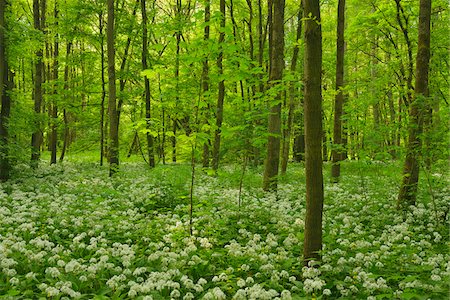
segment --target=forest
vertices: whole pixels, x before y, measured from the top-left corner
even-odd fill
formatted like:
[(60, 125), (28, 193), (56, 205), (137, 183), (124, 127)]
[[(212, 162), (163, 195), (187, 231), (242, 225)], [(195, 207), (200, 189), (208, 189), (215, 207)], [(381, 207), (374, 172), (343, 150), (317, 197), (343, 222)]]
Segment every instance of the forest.
[(304, 299), (450, 299), (450, 179), (449, 175), (450, 5), (443, 0), (0, 0), (0, 299), (8, 299)]

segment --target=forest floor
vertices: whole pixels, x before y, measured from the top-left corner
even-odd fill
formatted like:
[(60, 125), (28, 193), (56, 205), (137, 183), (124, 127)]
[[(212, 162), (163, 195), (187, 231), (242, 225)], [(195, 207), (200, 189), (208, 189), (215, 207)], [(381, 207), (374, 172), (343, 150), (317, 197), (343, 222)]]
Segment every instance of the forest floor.
[(189, 203), (190, 165), (166, 165), (150, 170), (141, 163), (122, 163), (119, 175), (109, 179), (107, 168), (91, 163), (73, 161), (53, 166), (43, 166), (34, 172), (25, 165), (17, 166), (20, 173), (11, 181), (0, 185), (0, 297), (6, 299), (70, 298), (91, 299), (414, 299), (448, 299), (450, 276), (449, 232), (450, 182), (443, 167), (442, 172), (422, 173), (417, 205), (404, 215), (396, 210), (396, 197), (400, 180), (400, 164), (377, 162), (344, 162), (342, 168), (342, 181), (334, 185), (327, 180), (329, 165), (325, 165), (324, 247), (322, 264), (317, 268), (302, 268), (302, 257), (305, 207), (305, 183), (304, 170), (301, 164), (290, 165), (286, 176), (281, 177), (277, 195), (261, 191), (261, 169), (250, 169), (243, 178), (243, 188), (239, 207), (239, 185), (241, 165), (224, 167), (215, 178), (198, 169), (195, 180), (193, 204), (193, 235), (189, 235)]

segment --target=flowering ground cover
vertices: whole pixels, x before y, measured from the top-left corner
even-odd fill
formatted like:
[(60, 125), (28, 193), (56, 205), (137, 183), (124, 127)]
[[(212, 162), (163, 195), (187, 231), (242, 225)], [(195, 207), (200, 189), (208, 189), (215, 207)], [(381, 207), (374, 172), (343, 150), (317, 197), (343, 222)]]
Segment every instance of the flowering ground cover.
[(188, 235), (190, 167), (183, 165), (159, 166), (153, 171), (137, 163), (122, 164), (120, 175), (112, 179), (107, 177), (107, 170), (92, 164), (73, 162), (32, 171), (25, 166), (18, 166), (22, 173), (11, 181), (0, 185), (0, 294), (6, 299), (70, 298), (89, 299), (396, 299), (446, 299), (449, 295), (450, 269), (449, 238), (449, 179), (439, 172), (423, 175), (417, 205), (404, 215), (395, 209), (400, 173), (397, 164), (352, 162), (343, 164), (342, 182), (338, 184), (325, 183), (324, 232), (323, 263), (307, 269), (302, 266), (302, 251), (305, 205), (304, 171), (301, 165), (291, 166), (288, 175), (281, 178), (278, 194), (263, 193), (260, 188), (261, 170), (250, 170), (244, 177), (244, 186), (239, 207), (239, 166), (226, 167), (217, 177), (210, 177), (198, 170), (194, 192), (193, 236)]

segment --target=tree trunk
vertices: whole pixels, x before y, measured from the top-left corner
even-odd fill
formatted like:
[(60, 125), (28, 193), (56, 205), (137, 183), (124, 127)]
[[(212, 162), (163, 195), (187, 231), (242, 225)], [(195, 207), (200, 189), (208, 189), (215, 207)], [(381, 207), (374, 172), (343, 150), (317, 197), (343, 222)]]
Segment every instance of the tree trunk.
[[(281, 93), (279, 90), (275, 98), (271, 102), (273, 103), (270, 109), (270, 113), (268, 122), (268, 144), (267, 146), (268, 152), (266, 160), (263, 181), (263, 190), (277, 190), (278, 173), (280, 156), (281, 120)], [(269, 82), (272, 88), (277, 89), (282, 79), (284, 64), (284, 0), (273, 0), (272, 5), (272, 14), (271, 37), (269, 40), (269, 48), (271, 49), (270, 64)]]
[(171, 138), (172, 148), (172, 162), (175, 163), (177, 162), (177, 142), (176, 138), (177, 128), (177, 121), (176, 119), (172, 119), (173, 125), (172, 129), (173, 135)]
[[(206, 55), (203, 61), (202, 74), (202, 86), (203, 98), (207, 103), (207, 107), (205, 115), (205, 123), (209, 126), (210, 111), (210, 107), (209, 100), (206, 100), (205, 96), (209, 97), (208, 93), (209, 89), (209, 65), (208, 56)], [(205, 14), (204, 19), (205, 23), (204, 34), (204, 38), (205, 46), (209, 45), (208, 44), (210, 33), (210, 24), (209, 26), (210, 18), (210, 0), (205, 0)], [(203, 145), (202, 166), (205, 168), (209, 167), (210, 155), (210, 140), (209, 138), (210, 134), (210, 130), (207, 131), (208, 138)]]
[(336, 91), (335, 102), (334, 123), (333, 138), (332, 161), (331, 177), (333, 182), (338, 182), (340, 175), (340, 162), (342, 159), (342, 122), (344, 95), (342, 89), (344, 85), (344, 53), (345, 49), (344, 45), (345, 11), (345, 0), (339, 0), (338, 5), (337, 41), (336, 79)]
[(305, 16), (309, 16), (305, 22), (305, 52), (304, 65), (305, 93), (304, 98), (305, 120), (305, 139), (306, 145), (305, 149), (306, 185), (306, 210), (303, 254), (304, 263), (306, 266), (310, 260), (320, 260), (320, 256), (319, 252), (322, 248), (322, 221), (323, 201), (324, 197), (323, 190), (322, 157), (322, 97), (321, 93), (322, 69), (322, 37), (320, 21), (320, 15), (319, 0), (304, 0), (304, 8)]
[[(176, 37), (176, 45), (175, 68), (175, 102), (176, 110), (178, 109), (179, 97), (179, 82), (180, 60), (180, 52), (181, 34), (182, 34), (180, 26), (181, 26), (181, 17), (182, 1), (178, 0), (176, 2), (176, 12), (177, 26), (175, 35)], [(172, 162), (176, 164), (177, 158), (177, 142), (176, 135), (178, 124), (178, 118), (175, 113), (175, 117), (172, 118), (173, 122), (173, 136), (171, 137), (172, 145)]]
[[(283, 131), (283, 136), (284, 138), (282, 154), (281, 174), (286, 174), (289, 157), (289, 152), (292, 130), (294, 115), (295, 110), (298, 105), (296, 105), (296, 97), (297, 95), (295, 85), (295, 81), (289, 82), (289, 100), (288, 115), (286, 127)], [(297, 20), (296, 43), (294, 47), (290, 70), (293, 76), (295, 74), (298, 58), (299, 50), (299, 46), (297, 42), (301, 39), (302, 25), (302, 21), (303, 9), (300, 4)]]
[(104, 25), (103, 14), (101, 11), (99, 14), (99, 23), (100, 37), (101, 59), (101, 70), (102, 92), (101, 96), (100, 119), (100, 166), (103, 166), (104, 157), (105, 149), (105, 130), (104, 126), (105, 122), (105, 104), (106, 92), (105, 67), (104, 35), (103, 31)]
[[(64, 70), (64, 96), (68, 98), (69, 88), (69, 57), (72, 50), (72, 42), (67, 42), (66, 49), (66, 62)], [(63, 113), (64, 129), (63, 148), (62, 148), (59, 160), (62, 162), (65, 156), (66, 151), (68, 146), (69, 136), (69, 129), (67, 113), (65, 108), (64, 107)]]
[[(41, 44), (35, 54), (36, 56), (34, 82), (34, 92), (33, 96), (34, 100), (34, 108), (35, 116), (37, 119), (34, 124), (35, 128), (32, 134), (32, 139), (31, 143), (32, 147), (31, 156), (31, 164), (33, 168), (37, 168), (38, 166), (40, 155), (40, 149), (42, 142), (42, 136), (41, 123), (38, 119), (41, 113), (41, 109), (43, 97), (42, 85), (43, 77), (44, 66), (43, 59), (43, 52)], [(40, 9), (40, 5), (39, 0), (33, 0), (33, 7), (34, 29), (41, 31), (42, 27)]]
[(220, 23), (219, 46), (219, 55), (217, 59), (217, 66), (220, 80), (218, 86), (218, 96), (216, 112), (216, 127), (213, 147), (212, 158), (212, 169), (217, 172), (219, 163), (220, 152), (221, 129), (223, 118), (223, 109), (225, 93), (225, 86), (223, 76), (223, 45), (225, 38), (225, 0), (220, 0), (220, 10), (221, 16)]
[[(55, 98), (52, 105), (51, 118), (52, 116), (51, 125), (51, 138), (50, 142), (51, 158), (50, 164), (56, 164), (57, 158), (57, 125), (58, 117), (57, 102)], [(54, 59), (53, 69), (54, 91), (54, 97), (57, 98), (59, 93), (58, 86), (58, 73), (59, 63), (58, 59), (59, 53), (59, 43), (58, 39), (59, 39), (57, 32), (55, 35), (54, 48)], [(58, 4), (56, 0), (55, 0), (54, 15), (56, 29), (58, 26)]]
[(109, 93), (108, 106), (110, 125), (109, 135), (110, 139), (109, 150), (109, 156), (110, 170), (109, 175), (112, 176), (118, 171), (119, 160), (118, 121), (118, 117), (116, 99), (116, 86), (115, 63), (114, 28), (114, 0), (107, 0), (108, 7), (107, 30), (107, 46), (108, 66), (109, 88)]
[[(122, 77), (119, 81), (119, 96), (118, 98), (116, 94), (116, 98), (117, 105), (116, 103), (117, 121), (117, 131), (119, 130), (118, 127), (119, 127), (121, 111), (122, 111), (123, 101), (124, 97), (123, 96), (127, 80), (127, 79)], [(132, 32), (130, 32), (127, 38), (127, 39), (122, 59), (120, 66), (120, 74), (124, 74), (126, 72), (127, 62), (129, 55), (129, 51), (131, 46), (132, 36)], [(139, 5), (140, 1), (141, 0), (136, 0), (134, 7), (133, 6), (132, 16), (135, 17), (137, 13), (137, 9)]]
[(6, 54), (6, 41), (5, 34), (7, 30), (6, 11), (8, 5), (6, 0), (0, 0), (0, 94), (1, 100), (0, 123), (0, 181), (5, 181), (9, 179), (11, 166), (10, 167), (9, 148), (9, 122), (11, 103), (10, 93), (12, 89), (12, 81), (11, 74), (9, 70), (8, 62)]
[(399, 192), (397, 204), (397, 209), (405, 209), (410, 205), (415, 205), (419, 178), (419, 162), (421, 151), (421, 137), (423, 124), (424, 104), (428, 89), (428, 80), (430, 53), (430, 29), (431, 7), (431, 0), (420, 0), (419, 22), (418, 29), (418, 50), (416, 58), (416, 67), (415, 94), (414, 101), (410, 104), (409, 111), (410, 120), (409, 123), (409, 133), (406, 157), (403, 172), (403, 181)]
[[(146, 124), (147, 134), (146, 132), (147, 143), (148, 161), (151, 168), (155, 167), (154, 150), (154, 142), (152, 133), (150, 132), (151, 128), (151, 116), (150, 83), (148, 77), (144, 76), (145, 96), (145, 108)], [(146, 0), (141, 0), (142, 22), (143, 31), (142, 36), (142, 67), (145, 71), (148, 67), (147, 58), (148, 56), (147, 23)]]

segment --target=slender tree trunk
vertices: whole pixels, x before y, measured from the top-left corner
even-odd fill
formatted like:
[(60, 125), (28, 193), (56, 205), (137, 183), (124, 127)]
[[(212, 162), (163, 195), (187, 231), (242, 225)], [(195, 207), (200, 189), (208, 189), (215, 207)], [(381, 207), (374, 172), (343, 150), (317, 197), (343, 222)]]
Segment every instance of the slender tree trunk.
[(99, 12), (99, 23), (100, 37), (101, 59), (101, 69), (102, 91), (101, 97), (100, 118), (100, 166), (103, 166), (104, 157), (105, 149), (105, 131), (104, 127), (105, 121), (105, 107), (106, 89), (105, 84), (106, 86), (105, 73), (105, 62), (104, 39), (104, 33), (103, 31), (104, 27), (103, 12)]
[(339, 0), (338, 7), (337, 39), (337, 49), (336, 72), (336, 92), (335, 101), (334, 124), (333, 138), (332, 161), (331, 176), (333, 182), (338, 182), (340, 175), (340, 162), (342, 159), (342, 121), (344, 96), (343, 92), (344, 80), (344, 53), (345, 49), (344, 45), (345, 11), (345, 0)]
[[(176, 12), (177, 26), (175, 35), (176, 37), (176, 45), (175, 68), (175, 103), (176, 109), (178, 108), (179, 98), (179, 83), (180, 61), (180, 53), (181, 33), (182, 35), (181, 26), (181, 19), (182, 1), (178, 0), (176, 2)], [(173, 122), (173, 136), (171, 137), (172, 147), (172, 162), (176, 164), (177, 158), (177, 141), (176, 136), (178, 119), (176, 115), (172, 118)]]
[[(207, 103), (207, 109), (205, 115), (205, 123), (209, 126), (210, 110), (210, 106), (209, 101), (205, 98), (210, 96), (208, 95), (209, 87), (209, 65), (208, 56), (206, 55), (203, 61), (202, 76), (202, 84), (203, 98)], [(209, 26), (210, 18), (210, 0), (205, 0), (205, 14), (204, 19), (205, 23), (204, 34), (204, 38), (205, 46), (209, 45), (208, 44), (210, 33), (210, 24)], [(210, 138), (203, 143), (203, 151), (202, 164), (204, 168), (209, 167), (210, 157)], [(209, 138), (210, 132), (209, 130), (206, 132)]]
[(162, 141), (160, 145), (160, 154), (162, 158), (164, 166), (166, 163), (165, 151), (166, 137), (165, 108), (163, 102), (163, 98), (162, 94), (161, 83), (160, 75), (158, 72), (158, 88), (161, 106), (161, 110), (162, 130)]
[[(127, 79), (122, 77), (119, 81), (119, 97), (118, 98), (116, 93), (116, 99), (117, 105), (116, 103), (117, 119), (117, 131), (119, 131), (120, 118), (123, 104), (123, 100), (124, 98), (123, 96), (127, 80)], [(130, 32), (127, 38), (127, 39), (120, 67), (120, 73), (122, 74), (126, 72), (128, 57), (129, 59), (129, 51), (131, 46), (132, 36), (133, 32)], [(140, 0), (135, 0), (135, 4), (133, 8), (132, 16), (135, 17), (137, 13), (137, 9), (140, 3)]]
[(396, 4), (396, 9), (397, 13), (396, 15), (398, 23), (403, 34), (406, 45), (407, 43), (408, 61), (408, 65), (407, 86), (407, 101), (404, 103), (408, 106), (412, 100), (412, 91), (414, 90), (413, 83), (413, 74), (414, 70), (413, 63), (413, 59), (412, 42), (409, 37), (408, 26), (409, 28), (408, 20), (410, 19), (405, 14), (405, 12), (401, 4), (401, 0), (395, 0)]
[(414, 101), (410, 104), (409, 111), (410, 120), (409, 121), (409, 134), (406, 157), (403, 172), (403, 181), (399, 192), (397, 206), (398, 209), (405, 209), (410, 205), (415, 205), (416, 200), (419, 176), (419, 163), (421, 151), (421, 137), (423, 126), (423, 107), (425, 107), (425, 99), (428, 89), (428, 80), (430, 53), (430, 29), (431, 7), (431, 0), (420, 0), (418, 44), (418, 50), (416, 58), (416, 69), (415, 92)]
[(387, 97), (389, 106), (390, 126), (391, 133), (390, 136), (390, 144), (391, 148), (389, 152), (394, 160), (397, 156), (396, 151), (395, 145), (396, 147), (396, 137), (398, 133), (398, 132), (395, 120), (396, 120), (396, 114), (392, 89), (392, 86), (389, 86), (389, 90), (387, 92)]
[(175, 163), (177, 162), (177, 143), (176, 137), (178, 124), (177, 126), (177, 120), (172, 118), (173, 125), (172, 128), (173, 136), (171, 137), (172, 149), (172, 162)]
[[(43, 53), (42, 46), (39, 47), (35, 54), (36, 56), (35, 70), (34, 83), (34, 91), (33, 95), (34, 101), (34, 110), (36, 118), (38, 119), (41, 113), (41, 109), (43, 98), (42, 84), (43, 78), (43, 71), (44, 67), (43, 58)], [(34, 132), (32, 134), (32, 139), (31, 143), (32, 147), (31, 160), (31, 164), (33, 168), (37, 168), (38, 166), (40, 155), (40, 148), (42, 144), (42, 131), (40, 121), (36, 119), (35, 124)], [(37, 30), (41, 31), (42, 29), (40, 6), (39, 0), (33, 0), (33, 6), (34, 28)]]
[[(297, 95), (295, 85), (295, 81), (289, 82), (289, 100), (288, 115), (286, 127), (283, 132), (284, 141), (283, 146), (282, 155), (281, 174), (286, 174), (287, 168), (289, 157), (289, 153), (293, 122), (295, 110), (298, 105), (296, 105), (296, 97)], [(299, 46), (297, 42), (294, 47), (290, 70), (292, 75), (294, 75), (296, 71), (297, 64), (299, 52)], [(296, 41), (299, 41), (301, 37), (302, 27), (302, 22), (303, 8), (301, 4), (298, 14), (297, 21)]]
[(223, 119), (223, 109), (225, 93), (225, 85), (223, 77), (223, 51), (225, 36), (225, 19), (226, 15), (225, 8), (225, 0), (220, 0), (220, 13), (221, 13), (219, 41), (219, 55), (217, 59), (217, 66), (220, 79), (218, 86), (218, 96), (216, 112), (216, 127), (213, 147), (212, 158), (212, 170), (217, 171), (218, 170), (220, 153), (221, 130)]
[(108, 7), (107, 30), (107, 46), (108, 66), (109, 88), (109, 93), (108, 106), (110, 125), (109, 135), (110, 139), (109, 150), (110, 176), (113, 176), (118, 170), (119, 160), (118, 121), (118, 117), (116, 99), (116, 82), (115, 67), (114, 24), (115, 17), (114, 14), (114, 0), (107, 0)]
[[(327, 145), (328, 139), (327, 131), (324, 129), (322, 133), (322, 158), (324, 162), (327, 162), (328, 160), (328, 149)], [(324, 114), (322, 110), (322, 115)]]
[[(69, 96), (69, 62), (68, 64), (70, 54), (72, 50), (72, 42), (67, 42), (66, 49), (66, 62), (64, 70), (64, 96), (67, 97)], [(68, 146), (69, 136), (69, 127), (67, 113), (65, 108), (64, 107), (63, 112), (64, 130), (63, 147), (61, 151), (60, 158), (59, 157), (60, 162), (62, 162), (65, 156), (66, 151)]]
[[(150, 131), (151, 127), (151, 116), (150, 83), (148, 77), (144, 77), (145, 95), (145, 107), (146, 125), (147, 133), (146, 133), (148, 153), (148, 161), (151, 168), (155, 167), (154, 150), (154, 143), (153, 136)], [(141, 0), (142, 22), (143, 31), (142, 36), (142, 67), (145, 71), (148, 67), (147, 59), (148, 55), (148, 49), (147, 19), (146, 4), (146, 0)]]
[(9, 122), (11, 103), (10, 93), (12, 89), (12, 76), (8, 64), (6, 46), (6, 32), (8, 27), (6, 17), (6, 12), (8, 5), (7, 0), (0, 0), (0, 94), (1, 100), (0, 123), (0, 181), (5, 181), (9, 179), (11, 166), (10, 164), (9, 151)]
[[(270, 109), (268, 129), (269, 134), (267, 147), (268, 151), (265, 166), (263, 181), (263, 190), (277, 190), (278, 173), (280, 156), (281, 122), (281, 93), (279, 90), (272, 102), (273, 104)], [(283, 75), (284, 63), (284, 0), (272, 0), (272, 17), (271, 32), (269, 42), (269, 48), (271, 49), (269, 82), (272, 88), (278, 88)]]
[[(50, 164), (56, 164), (57, 158), (57, 125), (58, 117), (57, 102), (55, 98), (52, 105), (51, 135), (50, 147), (51, 153), (51, 159)], [(53, 67), (54, 93), (54, 97), (58, 97), (59, 92), (58, 87), (58, 75), (59, 63), (58, 59), (59, 55), (59, 40), (58, 42), (59, 37), (57, 33), (55, 34), (54, 49), (54, 62)], [(56, 0), (55, 0), (54, 15), (56, 29), (58, 26), (58, 4)]]
[(322, 221), (323, 201), (324, 197), (323, 190), (322, 157), (321, 145), (322, 143), (322, 97), (321, 93), (322, 71), (322, 35), (321, 30), (319, 0), (304, 0), (304, 8), (305, 16), (309, 16), (305, 22), (305, 54), (304, 63), (305, 93), (304, 97), (305, 115), (305, 128), (306, 150), (305, 154), (306, 178), (306, 211), (303, 254), (304, 263), (306, 266), (310, 260), (320, 260), (320, 253), (318, 252), (322, 250)]

